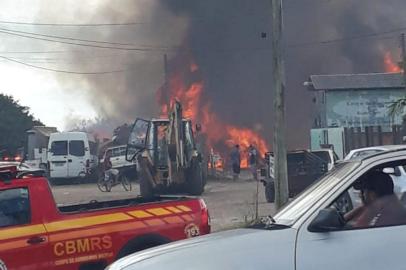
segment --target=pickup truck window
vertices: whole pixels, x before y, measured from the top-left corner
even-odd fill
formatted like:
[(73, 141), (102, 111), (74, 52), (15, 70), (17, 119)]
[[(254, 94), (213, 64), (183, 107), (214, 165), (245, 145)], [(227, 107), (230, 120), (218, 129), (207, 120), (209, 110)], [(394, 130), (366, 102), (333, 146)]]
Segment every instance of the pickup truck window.
[(69, 141), (69, 154), (74, 156), (81, 157), (85, 155), (85, 149), (84, 142), (79, 140), (71, 140), (73, 141)]
[[(343, 193), (348, 195), (347, 196), (348, 205), (353, 207), (347, 207), (344, 212), (339, 208), (335, 207), (343, 216), (345, 224), (347, 229), (355, 229), (375, 227), (380, 227), (400, 225), (406, 224), (406, 209), (399, 199), (395, 191), (395, 184), (390, 174), (380, 170), (372, 169), (354, 182), (353, 186)], [(333, 206), (339, 204), (340, 196), (333, 204)], [(358, 201), (362, 202), (360, 204), (356, 203), (358, 195)]]
[(30, 221), (30, 208), (28, 192), (27, 188), (17, 188), (15, 189), (11, 189), (0, 191), (0, 227), (7, 227), (11, 226), (28, 224)]
[(360, 163), (354, 161), (352, 162), (347, 162), (339, 164), (324, 176), (320, 179), (310, 186), (291, 202), (280, 211), (274, 218), (278, 224), (287, 225), (291, 225), (305, 213), (308, 209), (310, 205), (313, 205), (320, 200), (321, 197), (333, 187), (338, 184), (341, 180), (359, 166)]
[(53, 141), (51, 145), (51, 152), (52, 152), (54, 156), (63, 156), (68, 154), (68, 142), (66, 141)]

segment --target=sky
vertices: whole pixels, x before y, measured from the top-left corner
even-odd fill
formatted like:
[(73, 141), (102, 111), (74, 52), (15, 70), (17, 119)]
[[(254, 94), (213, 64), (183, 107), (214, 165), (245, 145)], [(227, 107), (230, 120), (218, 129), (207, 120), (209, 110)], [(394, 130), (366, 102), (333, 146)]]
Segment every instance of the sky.
[[(96, 113), (88, 101), (85, 95), (76, 89), (72, 91), (60, 83), (55, 76), (54, 72), (37, 69), (8, 61), (4, 59), (0, 59), (0, 92), (14, 97), (22, 105), (30, 107), (30, 110), (34, 117), (41, 120), (45, 125), (54, 126), (61, 130), (65, 129), (66, 119), (75, 117), (91, 119), (96, 117)], [(41, 66), (44, 66), (44, 56), (28, 54), (17, 54), (7, 53), (18, 51), (22, 52), (27, 51), (63, 50), (64, 48), (58, 45), (2, 34), (0, 45), (0, 56), (15, 57), (19, 60)], [(40, 11), (48, 1), (31, 0), (27, 1), (15, 0), (2, 0), (0, 3), (0, 21), (32, 22), (41, 20), (37, 18), (39, 14), (49, 12), (46, 10)], [(5, 24), (0, 24), (0, 28), (11, 29), (17, 29), (23, 31), (30, 31), (32, 26), (20, 26)], [(71, 21), (72, 16), (68, 13), (60, 13), (60, 22), (75, 23)], [(43, 22), (48, 22), (45, 17)], [(66, 22), (63, 14), (66, 14)], [(72, 78), (74, 81), (74, 74)]]
[[(62, 81), (59, 73), (43, 70), (8, 61), (3, 58), (0, 62), (0, 93), (13, 96), (21, 105), (30, 107), (31, 113), (45, 124), (51, 126), (55, 126), (61, 130), (65, 129), (70, 119), (96, 119), (97, 114), (91, 102), (90, 97), (86, 95), (86, 84), (74, 83), (65, 83), (69, 81), (74, 82), (81, 78), (77, 75), (65, 73)], [(79, 24), (88, 23), (91, 18), (96, 6), (107, 4), (108, 1), (96, 0), (82, 1), (77, 5), (78, 1), (67, 0), (59, 1), (43, 0), (0, 0), (0, 21)], [(0, 55), (30, 64), (50, 68), (54, 68), (87, 72), (98, 71), (104, 68), (109, 69), (111, 67), (86, 67), (82, 68), (70, 62), (64, 51), (78, 49), (74, 46), (24, 38), (0, 33)], [(63, 33), (68, 36), (73, 27), (57, 27), (21, 25), (0, 23), (0, 28), (21, 31), (31, 31), (57, 35)], [(31, 51), (53, 51), (49, 54), (43, 54), (13, 53), (16, 52), (28, 52)], [(80, 48), (87, 55), (86, 49)], [(66, 62), (61, 64), (61, 60)], [(57, 65), (55, 61), (59, 61)]]

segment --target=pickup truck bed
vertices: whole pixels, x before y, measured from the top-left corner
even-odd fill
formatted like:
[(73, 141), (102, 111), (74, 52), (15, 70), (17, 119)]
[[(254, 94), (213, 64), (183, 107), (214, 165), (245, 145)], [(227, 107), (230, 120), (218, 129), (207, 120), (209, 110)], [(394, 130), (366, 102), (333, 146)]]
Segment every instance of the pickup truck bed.
[(0, 167), (0, 268), (3, 264), (8, 269), (102, 269), (108, 264), (124, 256), (143, 249), (178, 240), (209, 233), (210, 229), (208, 212), (205, 203), (200, 199), (184, 197), (160, 197), (147, 201), (139, 197), (132, 199), (119, 200), (100, 202), (94, 201), (84, 204), (74, 205), (56, 206), (47, 179), (29, 174), (20, 179), (10, 179), (10, 174)]

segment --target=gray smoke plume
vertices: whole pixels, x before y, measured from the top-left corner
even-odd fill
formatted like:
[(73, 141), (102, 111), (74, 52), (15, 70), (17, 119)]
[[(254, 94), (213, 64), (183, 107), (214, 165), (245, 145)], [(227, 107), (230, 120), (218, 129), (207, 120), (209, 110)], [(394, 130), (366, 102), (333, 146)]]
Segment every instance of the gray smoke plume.
[[(243, 127), (260, 129), (267, 140), (271, 141), (272, 115), (271, 22), (271, 0), (141, 0), (137, 1), (108, 1), (94, 10), (91, 21), (143, 21), (148, 23), (131, 28), (125, 27), (109, 31), (99, 30), (104, 39), (123, 43), (127, 42), (149, 45), (143, 48), (181, 46), (179, 50), (167, 50), (170, 59), (188, 48), (187, 58), (192, 53), (202, 75), (205, 87), (204, 98), (210, 100), (212, 110), (225, 122)], [(364, 38), (355, 38), (366, 34), (381, 32), (406, 26), (402, 18), (406, 4), (405, 0), (339, 0), (285, 0), (285, 19), (287, 94), (287, 132), (290, 148), (307, 147), (309, 139), (309, 130), (312, 126), (313, 112), (312, 94), (303, 87), (303, 83), (312, 74), (350, 73), (361, 72), (383, 72), (383, 51), (397, 52), (398, 41), (396, 32)], [(137, 116), (151, 117), (156, 115), (158, 111), (155, 92), (164, 82), (163, 65), (163, 51), (155, 50), (148, 52), (130, 52), (96, 49), (91, 54), (91, 64), (83, 52), (72, 52), (73, 59), (79, 67), (101, 67), (113, 69), (122, 69), (125, 63), (126, 72), (100, 76), (87, 75), (74, 82), (71, 77), (60, 76), (60, 80), (78, 91), (87, 91), (90, 99), (102, 118), (120, 123), (131, 121)], [(317, 41), (342, 39), (346, 40), (322, 44)], [(95, 35), (87, 30), (81, 34), (87, 37)]]
[[(287, 83), (287, 134), (290, 148), (307, 147), (309, 140), (309, 130), (312, 125), (313, 111), (312, 94), (303, 87), (303, 83), (313, 74), (373, 72), (383, 72), (383, 56), (385, 50), (395, 52), (398, 44), (396, 33), (374, 36), (370, 38), (355, 38), (360, 36), (398, 28), (402, 26), (401, 12), (406, 6), (406, 2), (399, 0), (384, 1), (378, 0), (369, 1), (285, 0), (286, 77)], [(256, 123), (262, 124), (266, 138), (270, 139), (272, 124), (272, 99), (271, 40), (271, 0), (232, 0), (212, 1), (162, 0), (176, 14), (188, 14), (192, 19), (189, 33), (187, 37), (195, 53), (196, 60), (205, 75), (206, 87), (206, 94), (212, 101), (214, 110), (228, 122), (253, 128)], [(324, 45), (316, 41), (344, 39), (348, 37), (354, 38)], [(261, 32), (267, 32), (267, 39), (261, 38)], [(309, 41), (315, 44), (308, 45)]]

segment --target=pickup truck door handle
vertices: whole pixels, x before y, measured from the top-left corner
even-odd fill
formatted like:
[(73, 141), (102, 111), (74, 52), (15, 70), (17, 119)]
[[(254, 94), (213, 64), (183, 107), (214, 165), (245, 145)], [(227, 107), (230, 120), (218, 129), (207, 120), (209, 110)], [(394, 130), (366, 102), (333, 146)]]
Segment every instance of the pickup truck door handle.
[(30, 238), (27, 241), (28, 244), (33, 245), (39, 244), (45, 242), (46, 240), (46, 238), (42, 236), (34, 236)]

